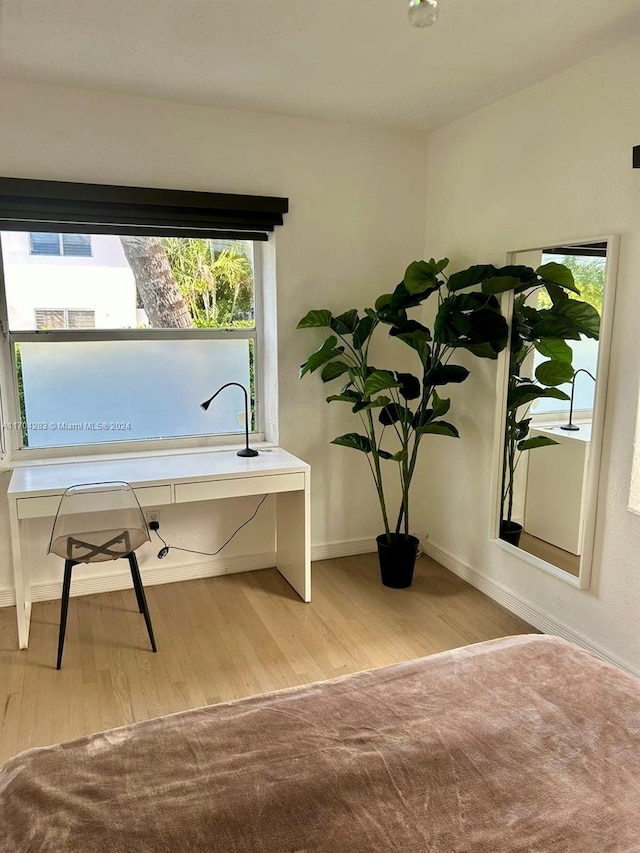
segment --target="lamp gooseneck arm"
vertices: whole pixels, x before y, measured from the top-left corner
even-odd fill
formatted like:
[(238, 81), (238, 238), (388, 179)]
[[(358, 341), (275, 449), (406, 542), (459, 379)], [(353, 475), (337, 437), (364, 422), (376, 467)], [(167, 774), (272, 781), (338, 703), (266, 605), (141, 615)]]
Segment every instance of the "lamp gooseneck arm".
[(581, 368), (575, 371), (571, 383), (570, 407), (569, 414), (569, 422), (565, 425), (561, 426), (561, 429), (573, 431), (579, 430), (579, 428), (573, 424), (573, 419), (574, 397), (576, 379), (579, 373), (586, 372), (595, 383), (597, 378), (588, 370), (584, 368)]
[(228, 382), (222, 386), (207, 400), (201, 404), (201, 408), (206, 411), (209, 407), (210, 403), (226, 388), (232, 386), (238, 387), (242, 390), (244, 397), (245, 429), (245, 447), (243, 451), (239, 451), (237, 455), (246, 456), (255, 456), (259, 453), (249, 447), (249, 423), (248, 400), (248, 394), (246, 388), (241, 384), (237, 382)]

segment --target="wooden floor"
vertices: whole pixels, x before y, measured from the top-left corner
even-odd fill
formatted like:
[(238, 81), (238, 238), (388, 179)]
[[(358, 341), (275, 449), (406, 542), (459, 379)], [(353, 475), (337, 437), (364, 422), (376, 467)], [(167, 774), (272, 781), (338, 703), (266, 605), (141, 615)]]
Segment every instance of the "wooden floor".
[(519, 547), (523, 550), (542, 559), (576, 577), (578, 577), (580, 572), (580, 557), (557, 547), (552, 544), (533, 536), (525, 531), (523, 531), (520, 538)]
[(313, 603), (303, 604), (276, 570), (266, 570), (146, 588), (159, 653), (151, 654), (143, 620), (137, 611), (133, 590), (72, 598), (62, 671), (55, 671), (59, 601), (34, 604), (29, 647), (18, 652), (14, 608), (0, 609), (0, 762), (27, 747), (55, 743), (137, 720), (397, 662), (500, 636), (534, 631), (531, 627), (423, 555), (419, 560), (411, 590), (390, 590), (380, 586), (376, 555), (370, 554), (315, 563), (313, 569)]

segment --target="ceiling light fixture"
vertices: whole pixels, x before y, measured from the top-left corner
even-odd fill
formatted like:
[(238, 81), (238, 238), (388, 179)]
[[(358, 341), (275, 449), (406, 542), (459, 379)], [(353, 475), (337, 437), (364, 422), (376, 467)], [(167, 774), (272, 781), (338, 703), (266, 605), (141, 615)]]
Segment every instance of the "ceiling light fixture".
[(422, 28), (434, 24), (437, 19), (439, 10), (439, 4), (438, 0), (409, 0), (408, 9), (409, 20), (414, 27)]

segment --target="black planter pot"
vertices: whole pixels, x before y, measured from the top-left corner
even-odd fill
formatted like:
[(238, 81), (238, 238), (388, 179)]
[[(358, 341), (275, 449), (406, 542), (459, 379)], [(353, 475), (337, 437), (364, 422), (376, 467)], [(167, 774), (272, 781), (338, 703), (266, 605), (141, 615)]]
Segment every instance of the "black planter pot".
[(502, 520), (500, 526), (500, 538), (509, 543), (517, 547), (519, 544), (520, 538), (523, 528), (521, 524), (511, 521)]
[(416, 537), (392, 533), (389, 540), (385, 533), (376, 538), (382, 582), (387, 587), (401, 589), (410, 587), (412, 582), (415, 563), (417, 557), (419, 541)]

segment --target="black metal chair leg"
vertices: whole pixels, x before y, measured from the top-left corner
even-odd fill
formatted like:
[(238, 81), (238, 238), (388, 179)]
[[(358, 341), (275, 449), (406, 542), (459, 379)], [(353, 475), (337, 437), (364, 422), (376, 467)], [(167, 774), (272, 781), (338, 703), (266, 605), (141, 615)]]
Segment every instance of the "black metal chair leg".
[[(137, 559), (133, 552), (126, 556), (129, 560), (134, 589), (135, 591), (138, 607), (141, 614), (144, 612), (144, 594), (142, 586), (141, 577), (139, 571), (134, 571), (137, 566)], [(134, 557), (135, 563), (135, 568), (131, 558)]]
[(57, 663), (56, 669), (60, 671), (62, 659), (66, 629), (71, 580), (72, 569), (76, 562), (67, 559), (65, 563), (60, 618)]
[(141, 578), (136, 556), (133, 552), (128, 555), (133, 582), (141, 612), (143, 613), (151, 645), (152, 651), (156, 652), (157, 650), (147, 603)]

